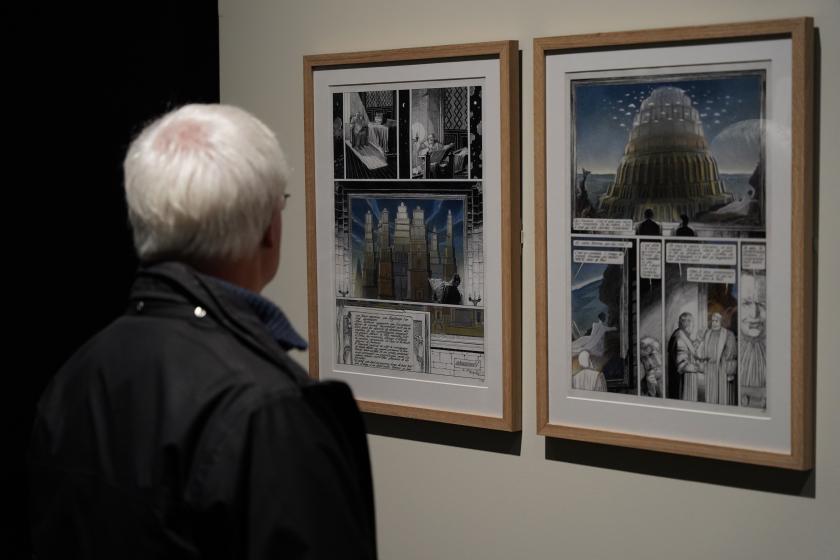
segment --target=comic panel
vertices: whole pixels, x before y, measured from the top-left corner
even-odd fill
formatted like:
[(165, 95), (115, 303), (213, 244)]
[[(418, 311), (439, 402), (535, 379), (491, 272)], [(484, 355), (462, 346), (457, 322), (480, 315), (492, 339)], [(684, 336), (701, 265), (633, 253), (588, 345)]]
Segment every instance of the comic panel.
[(572, 389), (637, 394), (635, 347), (636, 332), (636, 266), (635, 241), (623, 239), (588, 239), (574, 238), (572, 243), (571, 283), (572, 335)]
[(740, 324), (739, 369), (740, 373), (740, 405), (747, 407), (766, 409), (766, 316), (767, 294), (766, 269), (766, 248), (764, 244), (744, 243), (741, 247)]
[(572, 121), (570, 195), (573, 231), (593, 233), (713, 237), (763, 237), (765, 225), (764, 161), (765, 107), (764, 88), (766, 76), (764, 69), (709, 73), (699, 72), (649, 76), (589, 78), (571, 82)]
[(483, 200), (481, 183), (436, 183), (434, 188), (404, 183), (335, 182), (336, 239), (336, 296), (380, 300), (412, 301), (421, 303), (484, 306)]
[(737, 242), (715, 241), (679, 241), (665, 240), (665, 323), (668, 340), (666, 351), (667, 374), (665, 391), (668, 398), (730, 406), (738, 406), (738, 299)]
[(344, 163), (345, 159), (344, 152), (344, 145), (343, 102), (344, 94), (340, 93), (333, 93), (333, 148), (334, 170), (334, 179), (344, 179), (345, 169)]
[(411, 136), (410, 129), (410, 90), (399, 90), (398, 95), (398, 161), (399, 171), (398, 175), (400, 179), (411, 179), (411, 156), (410, 158), (411, 147), (414, 141)]
[(663, 327), (662, 316), (663, 312), (662, 295), (662, 261), (664, 254), (662, 240), (639, 240), (638, 261), (639, 279), (637, 284), (638, 294), (638, 349), (639, 361), (638, 368), (640, 380), (640, 395), (661, 398), (665, 396), (665, 387), (663, 354)]
[(397, 92), (393, 90), (374, 90), (333, 94), (342, 96), (341, 101), (342, 121), (340, 129), (334, 119), (334, 134), (341, 132), (343, 140), (344, 168), (344, 176), (348, 179), (392, 179), (397, 177), (397, 148), (398, 144), (397, 121), (398, 117), (397, 102)]
[(469, 160), (470, 178), (477, 179), (482, 178), (483, 166), (482, 137), (482, 86), (472, 86), (468, 88), (470, 99), (470, 106), (469, 110), (470, 126), (470, 134), (469, 138), (470, 146)]
[(484, 308), (475, 306), (420, 305), (390, 302), (376, 302), (338, 298), (337, 303), (337, 334), (336, 363), (395, 377), (427, 378), (441, 380), (452, 379), (483, 384), (485, 380), (484, 327)]
[(426, 180), (441, 179), (468, 179), (481, 177), (481, 86), (462, 87), (420, 88), (410, 90), (410, 143), (406, 152), (400, 154), (410, 162), (410, 174), (406, 178)]

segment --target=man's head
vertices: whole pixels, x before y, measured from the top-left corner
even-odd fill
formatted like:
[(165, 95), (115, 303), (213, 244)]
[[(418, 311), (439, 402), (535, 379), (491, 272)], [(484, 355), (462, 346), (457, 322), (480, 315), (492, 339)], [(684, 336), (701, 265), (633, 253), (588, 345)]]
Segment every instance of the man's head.
[(460, 277), (458, 274), (454, 274), (452, 278), (452, 286), (457, 287), (458, 287), (461, 281)]
[(693, 315), (689, 312), (685, 312), (679, 315), (679, 328), (685, 332), (690, 334), (692, 330), (693, 326)]
[(682, 214), (680, 217), (682, 226), (685, 227), (687, 227), (689, 222), (689, 218), (686, 214)]
[(124, 162), (125, 186), (130, 218), (134, 233), (134, 243), (140, 260), (147, 263), (167, 259), (215, 268), (248, 260), (259, 261), (259, 275), (264, 286), (273, 276), (278, 266), (281, 228), (280, 212), (283, 208), (288, 170), (282, 150), (270, 129), (250, 114), (236, 107), (221, 105), (188, 105), (169, 113), (147, 126), (131, 145)]
[(653, 219), (654, 215), (653, 209), (649, 208), (645, 209), (644, 214), (645, 219)]
[(715, 331), (719, 330), (722, 326), (722, 314), (716, 312), (711, 315), (710, 320), (710, 328)]
[(740, 288), (741, 294), (740, 319), (741, 331), (749, 336), (758, 337), (764, 333), (766, 321), (766, 279), (763, 275), (759, 276), (748, 273), (744, 273), (741, 277), (741, 284)]
[(606, 315), (603, 311), (598, 314), (598, 318), (601, 322), (605, 322), (606, 320)]

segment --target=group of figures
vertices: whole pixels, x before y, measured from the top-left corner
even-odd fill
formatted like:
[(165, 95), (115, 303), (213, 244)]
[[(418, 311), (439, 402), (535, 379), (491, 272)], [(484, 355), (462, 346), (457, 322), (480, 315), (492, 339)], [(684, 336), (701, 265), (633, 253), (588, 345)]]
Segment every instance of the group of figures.
[[(639, 341), (639, 358), (642, 376), (640, 394), (646, 396), (725, 405), (738, 405), (739, 375), (742, 395), (741, 404), (747, 406), (764, 405), (764, 395), (756, 399), (754, 393), (766, 387), (765, 371), (767, 366), (764, 330), (764, 304), (751, 296), (743, 305), (748, 308), (747, 315), (741, 322), (740, 367), (738, 339), (733, 331), (723, 326), (723, 316), (715, 311), (709, 319), (709, 328), (699, 334), (695, 333), (693, 313), (680, 313), (678, 325), (669, 338), (667, 349), (667, 363), (663, 360), (662, 345), (653, 336), (644, 336)], [(572, 379), (572, 388), (591, 391), (608, 391), (607, 381), (602, 371), (598, 370), (594, 360), (604, 354), (603, 335), (617, 328), (605, 326), (603, 313), (589, 335), (576, 339), (572, 345), (579, 367)], [(751, 288), (745, 288), (749, 293), (753, 293)]]
[(716, 404), (733, 405), (737, 403), (737, 391), (736, 376), (738, 368), (738, 350), (736, 338), (732, 331), (723, 327), (721, 313), (714, 313), (710, 319), (710, 327), (703, 335), (692, 338), (694, 330), (694, 318), (691, 313), (685, 312), (679, 316), (679, 326), (670, 337), (668, 347), (668, 397), (691, 401), (703, 401)]
[[(642, 336), (639, 341), (640, 384), (639, 395), (734, 406), (739, 404), (739, 391), (741, 406), (765, 407), (766, 369), (765, 307), (763, 278), (746, 273), (741, 280), (742, 299), (741, 304), (742, 316), (739, 335), (725, 326), (723, 314), (715, 312), (710, 315), (708, 328), (699, 333), (695, 328), (695, 317), (690, 311), (679, 314), (678, 324), (668, 339), (665, 358), (659, 340), (652, 336)], [(618, 327), (605, 325), (606, 315), (601, 313), (589, 333), (574, 340), (571, 346), (579, 367), (572, 377), (572, 389), (608, 392), (608, 385), (603, 372), (598, 369), (597, 361), (609, 352), (604, 343), (606, 335)]]

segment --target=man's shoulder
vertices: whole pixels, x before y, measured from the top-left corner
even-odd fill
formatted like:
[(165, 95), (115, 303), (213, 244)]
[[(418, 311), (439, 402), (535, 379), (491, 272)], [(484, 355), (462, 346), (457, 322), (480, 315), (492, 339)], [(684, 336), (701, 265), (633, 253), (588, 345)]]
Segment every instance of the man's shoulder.
[[(136, 451), (123, 448), (119, 442), (109, 440), (112, 452), (121, 456), (146, 453), (153, 459), (159, 445), (171, 445), (187, 450), (190, 434), (202, 425), (202, 446), (214, 446), (238, 422), (247, 418), (267, 402), (281, 400), (287, 403), (302, 399), (302, 384), (295, 371), (284, 371), (283, 364), (266, 359), (233, 338), (220, 333), (197, 335), (184, 328), (162, 321), (148, 322), (125, 316), (111, 324), (78, 350), (56, 374), (38, 402), (38, 417), (46, 432), (61, 440), (86, 442), (92, 437), (87, 426), (92, 422), (108, 433), (119, 433), (128, 440), (140, 442)], [(144, 418), (149, 422), (137, 423), (137, 418)]]
[[(237, 387), (247, 388), (247, 393), (268, 393), (280, 390), (297, 391), (296, 372), (285, 371), (282, 365), (267, 358), (238, 339), (225, 329), (210, 324), (147, 317), (123, 316), (114, 321), (85, 344), (65, 363), (55, 378), (82, 383), (101, 383), (134, 387), (155, 387), (164, 393), (188, 386), (194, 395), (200, 395), (209, 390), (233, 390)], [(94, 375), (96, 379), (83, 380)]]

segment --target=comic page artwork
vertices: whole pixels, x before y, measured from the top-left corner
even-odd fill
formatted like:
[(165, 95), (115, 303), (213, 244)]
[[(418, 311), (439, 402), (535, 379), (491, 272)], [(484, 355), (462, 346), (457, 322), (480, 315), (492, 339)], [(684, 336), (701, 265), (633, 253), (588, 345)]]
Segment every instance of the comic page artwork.
[(478, 85), (460, 87), (425, 87), (417, 89), (352, 91), (333, 93), (333, 113), (332, 118), (334, 175), (335, 179), (404, 179), (425, 180), (480, 179), (482, 175), (481, 121), (482, 117), (482, 87)]
[(397, 377), (424, 378), (481, 384), (485, 383), (484, 326), (485, 313), (483, 211), (481, 119), (481, 84), (463, 80), (436, 88), (432, 82), (410, 87), (333, 92), (333, 130), (335, 239), (336, 363), (352, 367), (352, 371)]
[(696, 402), (716, 406), (766, 408), (764, 327), (766, 299), (764, 156), (764, 69), (732, 72), (671, 74), (652, 76), (590, 78), (571, 81), (572, 149), (573, 174), (569, 182), (572, 268), (571, 273), (572, 389), (618, 393), (658, 399)]

